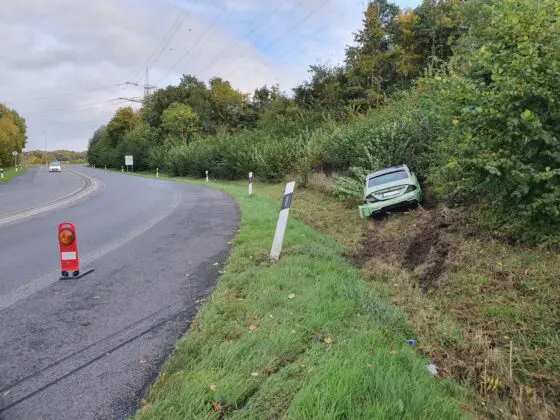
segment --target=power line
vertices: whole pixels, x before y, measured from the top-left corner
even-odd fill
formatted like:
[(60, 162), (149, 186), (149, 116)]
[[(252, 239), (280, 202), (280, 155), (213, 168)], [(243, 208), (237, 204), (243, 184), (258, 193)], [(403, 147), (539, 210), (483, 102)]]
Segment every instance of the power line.
[[(270, 63), (278, 63), (279, 60), (285, 57), (289, 54), (292, 53), (292, 55), (299, 55), (299, 54), (304, 52), (307, 48), (308, 47), (303, 47), (298, 50), (298, 51), (294, 53), (294, 51), (289, 49), (287, 50), (282, 54), (273, 58), (273, 59), (269, 60)], [(321, 27), (312, 33), (309, 37), (314, 37), (325, 30), (328, 27), (326, 26)]]
[(178, 23), (182, 15), (177, 15), (175, 19), (172, 24), (164, 35), (164, 37), (157, 43), (156, 47), (148, 57), (145, 62), (128, 80), (132, 80), (137, 82), (140, 80), (137, 80), (141, 73), (147, 66), (155, 55), (157, 54), (160, 49), (165, 43), (169, 35), (171, 34)]
[[(118, 83), (120, 84), (109, 85), (92, 88), (75, 91), (66, 92), (60, 93), (55, 93), (51, 95), (48, 95), (36, 97), (29, 97), (24, 99), (25, 101), (29, 101), (45, 99), (50, 99), (55, 97), (70, 96), (97, 91), (107, 90), (115, 88), (124, 85), (124, 83)], [(11, 101), (16, 103), (20, 103), (23, 101)]]
[(130, 97), (120, 97), (115, 99), (115, 100), (119, 100), (123, 101), (139, 103), (143, 103), (144, 101), (143, 99), (138, 97), (134, 98)]
[[(326, 6), (331, 0), (325, 0), (321, 5), (312, 10), (301, 19), (298, 21), (279, 37), (274, 40), (268, 44), (263, 48), (259, 50), (248, 59), (250, 60), (255, 58), (275, 45), (282, 39), (292, 31), (299, 26), (307, 21)], [(235, 69), (229, 73), (225, 77), (226, 79), (237, 72), (239, 69)], [(244, 52), (250, 49), (253, 46), (248, 46)]]
[(176, 34), (182, 25), (186, 16), (188, 12), (184, 9), (181, 14), (176, 17), (173, 23), (162, 39), (158, 44), (156, 48), (148, 58), (143, 66), (133, 74), (133, 76), (128, 80), (135, 80), (137, 83), (139, 80), (138, 78), (143, 69), (149, 67), (154, 64), (161, 55), (169, 43)]
[[(249, 36), (254, 33), (257, 28), (264, 26), (264, 23), (268, 22), (272, 16), (278, 12), (281, 6), (277, 6), (270, 14), (266, 20), (259, 25), (251, 29), (232, 47), (226, 46), (219, 51), (213, 58), (211, 62), (201, 70), (199, 71), (199, 75), (213, 68), (222, 57), (225, 52), (230, 52), (234, 50), (241, 43), (248, 40)], [(293, 9), (297, 8), (304, 0), (299, 0), (293, 7)], [(253, 19), (253, 23), (258, 20), (258, 15)], [(243, 54), (241, 52), (240, 56)]]
[[(161, 48), (158, 54), (152, 59), (151, 63), (146, 66), (148, 68), (155, 64), (161, 55), (165, 50), (178, 31), (182, 25), (187, 15), (187, 11), (184, 11), (180, 22), (176, 28), (166, 42)], [(148, 83), (148, 80), (146, 80), (146, 83)]]
[[(290, 55), (298, 55), (303, 52), (308, 48), (305, 46), (294, 53), (294, 51), (290, 49), (287, 50), (282, 54), (273, 58), (273, 59), (269, 60), (270, 63), (278, 63), (280, 59), (285, 58), (288, 54), (293, 53)], [(325, 25), (320, 27), (309, 35), (304, 35), (309, 38), (312, 38), (329, 28), (333, 26), (330, 25)], [(349, 14), (350, 8), (346, 8), (344, 12), (340, 15), (337, 15), (337, 20), (341, 20)]]
[(184, 54), (180, 56), (180, 57), (173, 65), (165, 76), (158, 80), (157, 84), (159, 84), (168, 77), (179, 64), (189, 55), (200, 42), (203, 38), (207, 36), (214, 27), (220, 17), (224, 14), (224, 10), (222, 8), (219, 14), (217, 14), (205, 32), (195, 40), (195, 42), (192, 47), (187, 49)]
[(47, 115), (52, 113), (61, 112), (69, 112), (67, 113), (83, 110), (94, 108), (103, 105), (110, 103), (116, 104), (117, 99), (112, 99), (107, 101), (96, 103), (86, 104), (82, 106), (78, 107), (65, 108), (59, 109), (52, 109), (41, 112), (26, 114), (26, 118), (33, 116), (43, 115)]
[(97, 119), (95, 120), (87, 121), (61, 122), (53, 123), (49, 123), (42, 126), (45, 127), (51, 127), (66, 126), (83, 125), (98, 124), (103, 125), (101, 124), (106, 124), (107, 121), (105, 119), (101, 120)]

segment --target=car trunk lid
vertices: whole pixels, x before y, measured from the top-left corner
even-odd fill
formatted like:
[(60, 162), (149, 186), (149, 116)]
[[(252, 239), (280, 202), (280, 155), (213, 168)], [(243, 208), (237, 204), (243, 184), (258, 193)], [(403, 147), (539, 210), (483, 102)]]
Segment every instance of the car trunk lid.
[(404, 194), (409, 185), (409, 183), (399, 180), (394, 182), (393, 182), (366, 189), (366, 199), (374, 199), (380, 201), (392, 199), (400, 196)]

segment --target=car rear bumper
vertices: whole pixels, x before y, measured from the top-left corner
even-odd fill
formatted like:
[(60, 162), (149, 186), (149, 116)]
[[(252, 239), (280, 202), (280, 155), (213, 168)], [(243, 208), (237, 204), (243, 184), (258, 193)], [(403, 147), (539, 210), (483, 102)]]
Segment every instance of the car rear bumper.
[(369, 217), (374, 214), (394, 208), (420, 203), (422, 199), (422, 195), (420, 189), (415, 191), (411, 192), (392, 199), (374, 202), (375, 203), (369, 203), (359, 206), (359, 214), (361, 218)]

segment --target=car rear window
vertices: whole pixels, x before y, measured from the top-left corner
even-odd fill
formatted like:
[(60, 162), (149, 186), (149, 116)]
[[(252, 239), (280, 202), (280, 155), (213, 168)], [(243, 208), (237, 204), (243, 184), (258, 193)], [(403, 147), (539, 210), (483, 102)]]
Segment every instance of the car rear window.
[(401, 180), (405, 180), (408, 179), (408, 175), (406, 171), (402, 170), (397, 171), (388, 173), (368, 179), (368, 188), (369, 188), (385, 184), (390, 183)]

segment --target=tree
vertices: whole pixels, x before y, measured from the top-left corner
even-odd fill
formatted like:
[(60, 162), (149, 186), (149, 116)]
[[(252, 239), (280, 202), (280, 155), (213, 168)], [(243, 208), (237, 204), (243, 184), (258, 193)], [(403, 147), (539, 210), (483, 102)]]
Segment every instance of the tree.
[(94, 133), (88, 144), (87, 158), (89, 163), (93, 165), (102, 166), (106, 165), (115, 167), (118, 165), (116, 149), (110, 145), (107, 133), (107, 126), (100, 126)]
[(348, 82), (348, 78), (344, 68), (339, 66), (319, 65), (313, 65), (308, 69), (311, 76), (311, 80), (305, 82), (294, 88), (294, 99), (297, 104), (302, 106), (325, 109), (342, 117), (345, 117), (345, 106), (348, 100), (352, 98), (352, 94), (347, 88)]
[(211, 79), (209, 83), (212, 100), (213, 118), (221, 126), (228, 131), (232, 131), (251, 122), (251, 117), (248, 100), (248, 95), (243, 94), (237, 90), (233, 89), (228, 81), (216, 77)]
[(194, 137), (198, 130), (199, 126), (199, 120), (198, 116), (189, 105), (187, 105), (180, 103), (173, 103), (163, 112), (162, 119), (162, 126), (168, 135), (179, 137), (186, 145)]
[(438, 174), (445, 196), (455, 202), (479, 204), (492, 224), (511, 234), (528, 240), (542, 241), (560, 230), (560, 82), (557, 72), (560, 67), (560, 41), (557, 17), (559, 9), (556, 0), (542, 0), (536, 5), (534, 0), (496, 0), (490, 3), (476, 2), (481, 18), (474, 19), (462, 44), (466, 47), (453, 61), (454, 75), (436, 81), (442, 93), (458, 99), (469, 98), (456, 117), (456, 133), (449, 145), (449, 162)]
[(27, 130), (25, 120), (15, 111), (0, 103), (0, 166), (12, 166), (14, 161), (12, 154), (13, 151), (20, 153), (25, 146), (27, 139), (26, 132)]
[[(398, 41), (409, 56), (405, 60), (416, 60), (415, 65), (418, 71), (414, 72), (417, 76), (421, 70), (427, 67), (434, 67), (449, 60), (453, 55), (453, 48), (456, 42), (462, 34), (465, 20), (462, 14), (462, 2), (458, 0), (423, 0), (422, 4), (410, 13), (415, 18), (410, 22), (400, 21), (401, 31)], [(407, 25), (413, 33), (413, 37), (406, 37)]]
[(252, 105), (257, 109), (261, 110), (268, 105), (274, 100), (280, 97), (281, 93), (280, 94), (280, 89), (278, 85), (274, 85), (270, 88), (265, 84), (263, 87), (255, 89), (252, 100)]
[(140, 122), (140, 116), (130, 107), (126, 107), (118, 109), (106, 127), (106, 133), (113, 146), (118, 145), (126, 133), (134, 128), (134, 126)]
[(399, 13), (399, 7), (385, 0), (375, 0), (370, 2), (364, 14), (363, 27), (354, 37), (356, 45), (346, 49), (346, 63), (350, 85), (354, 90), (355, 98), (353, 102), (363, 109), (373, 105), (377, 107), (381, 105), (384, 96), (391, 91), (391, 87), (395, 84), (396, 72), (398, 65), (399, 53), (395, 46), (396, 20)]
[[(153, 129), (147, 124), (142, 122), (135, 125), (133, 129), (129, 131), (125, 134), (119, 147), (119, 155), (122, 159), (123, 156), (130, 155), (134, 156), (134, 167), (138, 170), (144, 170), (150, 168), (150, 156), (151, 150), (158, 146), (156, 139), (158, 137), (154, 129)], [(158, 162), (152, 162), (158, 167), (163, 168), (162, 161)]]

